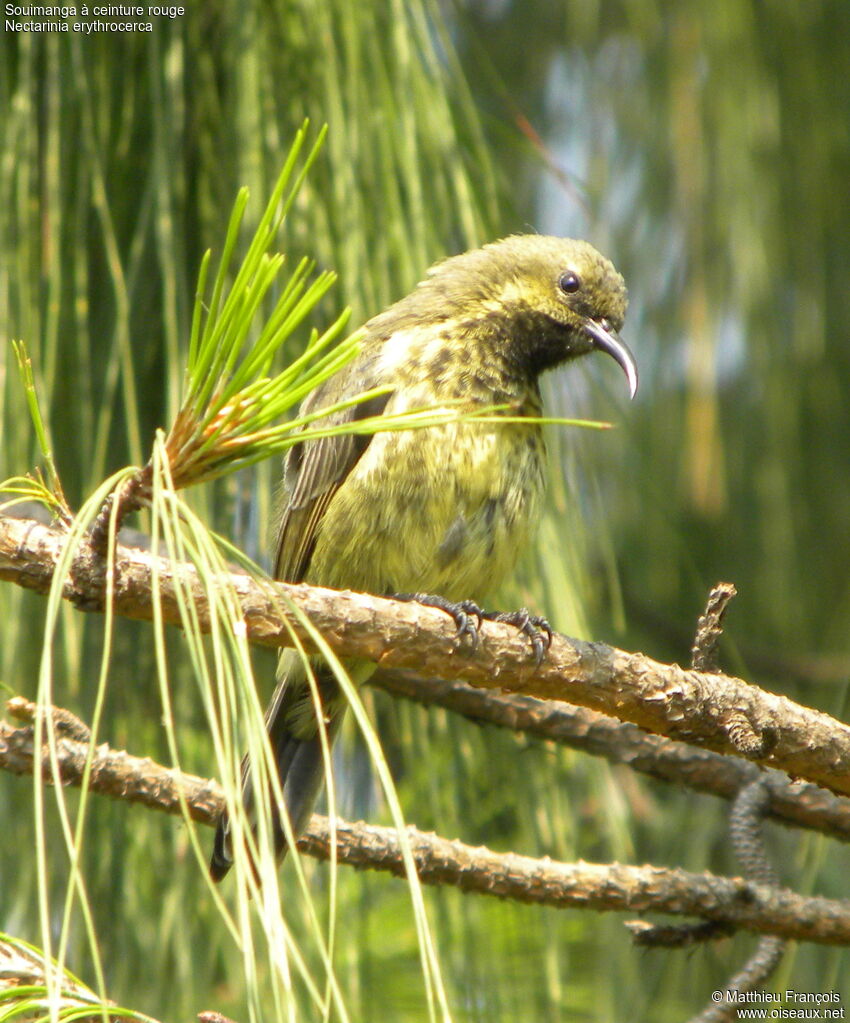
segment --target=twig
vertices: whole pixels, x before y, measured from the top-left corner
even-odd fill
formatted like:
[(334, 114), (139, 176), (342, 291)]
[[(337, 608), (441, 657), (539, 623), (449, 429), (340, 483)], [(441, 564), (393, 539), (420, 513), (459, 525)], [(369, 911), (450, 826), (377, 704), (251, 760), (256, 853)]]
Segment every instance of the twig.
[[(64, 708), (52, 707), (41, 709), (41, 715), (44, 722), (51, 721), (57, 735), (83, 742), (88, 742), (91, 737), (90, 729), (80, 718)], [(20, 721), (28, 723), (34, 723), (39, 711), (38, 705), (22, 697), (12, 697), (7, 702), (7, 710), (11, 716)]]
[(718, 671), (718, 645), (722, 632), (722, 620), (729, 602), (737, 593), (733, 584), (720, 582), (710, 592), (706, 608), (699, 620), (692, 648), (691, 666), (696, 670), (714, 673)]
[[(618, 764), (622, 764), (651, 777), (731, 800), (753, 775), (754, 765), (737, 757), (731, 757), (646, 732), (636, 726), (595, 711), (554, 700), (544, 700), (512, 693), (478, 689), (459, 681), (421, 677), (410, 671), (378, 671), (369, 679), (369, 685), (428, 706), (435, 705), (462, 715), (475, 723), (493, 725), (547, 741), (556, 742)], [(779, 823), (816, 830), (841, 841), (850, 841), (850, 799), (834, 795), (815, 784), (791, 780), (785, 773), (768, 769), (762, 774), (770, 794), (768, 814)]]
[[(772, 889), (749, 881), (649, 866), (570, 864), (493, 851), (417, 831), (410, 826), (407, 830), (421, 881), (435, 885), (454, 885), (465, 891), (545, 905), (636, 912), (664, 912), (726, 922), (743, 929), (829, 944), (850, 944), (850, 904), (799, 895), (785, 889)], [(224, 805), (221, 790), (215, 781), (195, 777), (102, 745), (94, 750), (90, 780), (90, 790), (179, 816), (182, 794), (193, 820), (212, 826)], [(336, 860), (359, 868), (381, 870), (403, 878), (405, 873), (398, 836), (394, 829), (336, 821)], [(33, 769), (32, 726), (12, 727), (0, 720), (0, 768), (29, 775)], [(57, 737), (56, 752), (63, 784), (79, 784), (89, 745), (66, 737)], [(330, 859), (332, 831), (326, 818), (315, 815), (298, 844), (299, 850), (320, 859)], [(51, 781), (50, 755), (46, 745), (39, 756), (44, 779)]]
[[(762, 830), (762, 821), (770, 801), (770, 787), (765, 777), (753, 767), (754, 776), (742, 785), (733, 803), (730, 814), (730, 832), (733, 848), (747, 878), (770, 888), (778, 888), (779, 878), (769, 859)], [(719, 1001), (711, 1001), (690, 1023), (725, 1023), (738, 1018), (736, 995), (752, 992), (762, 987), (779, 964), (787, 944), (785, 940), (773, 935), (763, 935), (743, 967), (722, 986), (723, 996)], [(693, 667), (718, 672), (717, 647), (722, 631), (722, 619), (729, 601), (735, 594), (735, 588), (729, 584), (721, 583), (711, 591), (705, 613), (700, 619), (692, 652)], [(745, 716), (739, 715), (730, 723), (730, 736), (743, 753), (758, 753), (760, 738), (753, 732)]]
[[(730, 830), (735, 851), (747, 877), (763, 885), (778, 889), (779, 881), (777, 873), (768, 859), (762, 832), (761, 824), (769, 799), (769, 790), (763, 776), (758, 775), (742, 788), (733, 805), (730, 817)], [(708, 1004), (690, 1023), (725, 1023), (737, 1018), (738, 1000), (735, 995), (752, 992), (762, 987), (776, 969), (787, 947), (787, 940), (774, 935), (763, 935), (759, 940), (755, 950), (742, 967), (718, 989), (724, 993), (722, 999)]]
[(53, 975), (54, 983), (59, 979), (55, 962), (49, 965), (40, 950), (7, 935), (0, 933), (0, 1004), (4, 1009), (3, 1018), (24, 1021), (47, 1019), (53, 1014), (62, 1019), (72, 1019), (85, 1023), (101, 1023), (105, 1020), (133, 1019), (137, 1016), (109, 1001), (105, 1002), (65, 969), (61, 975), (61, 985), (48, 1000), (48, 971)]
[[(826, 715), (726, 675), (710, 675), (654, 661), (644, 655), (556, 635), (542, 663), (536, 666), (526, 639), (508, 625), (484, 621), (479, 646), (458, 645), (452, 624), (445, 614), (430, 608), (368, 596), (301, 586), (261, 585), (235, 573), (227, 578), (241, 602), (243, 618), (239, 625), (254, 643), (276, 647), (294, 642), (281, 613), (282, 595), (298, 604), (338, 655), (370, 659), (384, 667), (413, 669), (420, 673), (460, 679), (483, 688), (503, 688), (547, 699), (562, 699), (614, 715), (646, 729), (724, 753), (743, 753), (730, 737), (729, 714), (742, 714), (761, 742), (752, 758), (845, 795), (850, 794), (850, 727)], [(66, 539), (64, 533), (30, 522), (0, 516), (0, 578), (46, 593)], [(152, 618), (151, 578), (152, 554), (120, 547), (116, 553), (114, 607), (117, 614), (142, 619)], [(194, 567), (159, 560), (160, 596), (164, 621), (179, 626), (181, 617), (174, 580), (176, 574), (191, 591), (201, 630), (208, 630), (207, 600)], [(80, 609), (103, 610), (105, 586), (103, 560), (82, 548), (62, 593)], [(309, 644), (305, 629), (293, 622), (294, 631)]]
[(674, 925), (661, 925), (639, 920), (625, 921), (624, 927), (631, 932), (634, 946), (650, 949), (679, 949), (720, 939), (734, 935), (736, 927), (724, 921), (704, 921), (698, 924)]
[(107, 497), (92, 526), (90, 533), (90, 542), (93, 551), (102, 558), (106, 552), (110, 520), (115, 502), (119, 505), (116, 512), (116, 532), (126, 516), (142, 507), (149, 494), (152, 476), (152, 469), (150, 463), (136, 472)]

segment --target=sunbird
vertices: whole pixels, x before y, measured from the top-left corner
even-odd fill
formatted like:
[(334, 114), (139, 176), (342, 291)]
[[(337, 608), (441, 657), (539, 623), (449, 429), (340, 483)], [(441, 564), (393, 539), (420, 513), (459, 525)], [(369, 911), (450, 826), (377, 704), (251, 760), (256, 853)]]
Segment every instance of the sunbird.
[[(284, 498), (276, 533), (275, 577), (283, 581), (416, 599), (448, 610), (462, 632), (474, 633), (478, 604), (512, 569), (538, 519), (548, 469), (540, 424), (510, 421), (495, 413), (485, 421), (458, 418), (426, 428), (306, 439), (289, 448), (284, 465)], [(628, 303), (624, 280), (609, 261), (586, 241), (517, 234), (439, 262), (412, 292), (365, 324), (365, 338), (356, 357), (318, 387), (303, 401), (302, 414), (318, 411), (379, 387), (387, 392), (311, 423), (312, 428), (412, 410), (506, 407), (505, 417), (538, 417), (543, 413), (538, 380), (544, 371), (592, 352), (602, 351), (620, 364), (633, 397), (639, 380), (635, 360), (619, 336)], [(275, 851), (280, 860), (288, 849), (280, 814), (287, 814), (295, 837), (305, 828), (325, 777), (320, 727), (304, 661), (288, 648), (280, 653), (276, 687), (265, 718), (283, 796), (282, 807), (270, 798)], [(328, 743), (338, 734), (347, 704), (332, 671), (315, 656), (312, 661)], [(226, 810), (219, 820), (209, 872), (220, 881), (233, 863), (231, 827)], [(530, 634), (538, 658), (543, 647), (534, 623), (525, 612), (491, 617), (514, 622)], [(243, 763), (242, 799), (250, 820), (255, 812), (252, 774), (246, 759)], [(362, 684), (376, 668), (371, 662), (347, 661), (345, 666), (355, 684)]]

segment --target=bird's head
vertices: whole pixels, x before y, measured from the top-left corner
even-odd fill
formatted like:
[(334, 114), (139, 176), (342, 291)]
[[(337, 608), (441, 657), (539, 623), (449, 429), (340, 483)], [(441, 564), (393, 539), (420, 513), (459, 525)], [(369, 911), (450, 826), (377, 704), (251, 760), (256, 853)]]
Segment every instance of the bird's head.
[(586, 241), (534, 235), (514, 235), (440, 263), (433, 267), (425, 288), (435, 288), (447, 302), (447, 315), (452, 306), (464, 305), (480, 318), (487, 318), (533, 374), (597, 349), (608, 354), (618, 363), (626, 375), (631, 397), (637, 389), (638, 376), (635, 359), (617, 334), (623, 324), (627, 303), (627, 292), (623, 278), (609, 261)]

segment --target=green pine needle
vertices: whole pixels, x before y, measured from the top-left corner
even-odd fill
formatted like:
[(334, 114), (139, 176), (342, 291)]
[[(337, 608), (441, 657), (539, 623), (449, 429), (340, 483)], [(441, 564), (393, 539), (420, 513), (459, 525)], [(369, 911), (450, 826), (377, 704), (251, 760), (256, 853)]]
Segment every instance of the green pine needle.
[(3, 508), (21, 501), (34, 500), (46, 505), (53, 513), (67, 520), (71, 514), (54, 460), (46, 426), (40, 408), (31, 361), (23, 341), (12, 341), (12, 346), (15, 354), (24, 388), (28, 407), (47, 474), (46, 483), (39, 469), (32, 476), (14, 477), (0, 483), (0, 492), (17, 493), (18, 498), (4, 504)]
[[(248, 197), (245, 188), (237, 196), (208, 308), (202, 302), (211, 259), (207, 252), (201, 264), (190, 346), (186, 394), (180, 411), (166, 439), (174, 487), (181, 488), (245, 468), (300, 441), (350, 432), (367, 433), (441, 425), (461, 417), (491, 422), (494, 415), (512, 410), (504, 405), (470, 410), (461, 403), (310, 429), (309, 424), (387, 391), (371, 390), (308, 415), (283, 422), (286, 413), (357, 354), (363, 335), (360, 331), (340, 340), (349, 314), (345, 309), (324, 333), (313, 330), (304, 352), (273, 378), (268, 375), (277, 351), (309, 316), (337, 279), (333, 272), (323, 272), (311, 280), (314, 264), (304, 258), (281, 285), (285, 256), (272, 250), (280, 227), (325, 136), (323, 130), (295, 173), (305, 144), (307, 124), (299, 131), (243, 262), (228, 291), (226, 283)], [(281, 291), (255, 342), (247, 343), (265, 298), (277, 283)], [(506, 415), (499, 422), (559, 422), (601, 428), (607, 425), (566, 420), (524, 418)]]

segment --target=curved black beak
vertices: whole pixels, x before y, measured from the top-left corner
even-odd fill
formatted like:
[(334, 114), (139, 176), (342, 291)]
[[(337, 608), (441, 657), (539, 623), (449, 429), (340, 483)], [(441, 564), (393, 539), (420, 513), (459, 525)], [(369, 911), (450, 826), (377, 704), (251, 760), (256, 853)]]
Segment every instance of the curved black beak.
[(608, 354), (616, 361), (625, 373), (628, 383), (631, 399), (635, 395), (638, 385), (638, 372), (635, 360), (631, 352), (605, 319), (599, 320), (587, 319), (584, 324), (585, 329), (592, 339), (595, 348)]

